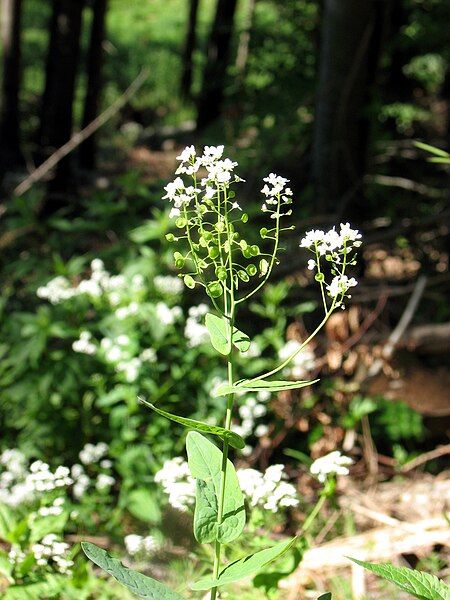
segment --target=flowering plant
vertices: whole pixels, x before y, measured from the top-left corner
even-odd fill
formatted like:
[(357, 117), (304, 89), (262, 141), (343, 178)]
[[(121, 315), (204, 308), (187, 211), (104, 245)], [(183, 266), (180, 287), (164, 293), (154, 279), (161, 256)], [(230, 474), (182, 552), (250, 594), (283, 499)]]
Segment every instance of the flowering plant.
[[(214, 560), (211, 574), (190, 585), (193, 590), (209, 590), (210, 600), (215, 599), (221, 586), (237, 581), (260, 570), (284, 554), (297, 543), (311, 525), (326, 497), (331, 493), (335, 476), (345, 470), (349, 461), (335, 455), (313, 470), (325, 485), (322, 495), (297, 536), (221, 567), (222, 547), (235, 541), (243, 532), (246, 522), (245, 498), (270, 510), (289, 498), (290, 484), (281, 481), (281, 474), (277, 472), (278, 482), (274, 482), (274, 473), (266, 474), (252, 488), (249, 473), (243, 485), (229, 457), (231, 447), (237, 451), (245, 449), (244, 430), (233, 428), (233, 414), (236, 398), (251, 393), (270, 393), (301, 388), (311, 385), (315, 381), (271, 379), (299, 355), (324, 325), (336, 307), (342, 307), (356, 281), (347, 275), (347, 266), (355, 264), (355, 250), (361, 243), (361, 234), (347, 223), (326, 233), (318, 230), (308, 232), (299, 245), (309, 250), (313, 257), (308, 264), (320, 286), (324, 313), (319, 325), (305, 341), (297, 346), (273, 369), (248, 379), (235, 379), (235, 351), (246, 352), (252, 347), (250, 337), (236, 326), (237, 308), (264, 287), (278, 259), (281, 233), (290, 227), (284, 226), (284, 220), (291, 214), (292, 192), (287, 186), (288, 180), (272, 173), (264, 179), (262, 211), (271, 219), (260, 231), (262, 243), (271, 242), (270, 251), (264, 251), (244, 238), (249, 217), (235, 199), (234, 185), (243, 180), (233, 172), (238, 163), (223, 157), (224, 146), (206, 147), (200, 157), (192, 145), (180, 154), (176, 180), (167, 185), (165, 198), (172, 203), (171, 215), (180, 234), (168, 234), (167, 239), (179, 245), (173, 256), (185, 285), (191, 289), (199, 287), (204, 289), (216, 311), (205, 314), (205, 326), (214, 349), (227, 360), (227, 381), (217, 385), (213, 392), (214, 397), (223, 399), (225, 417), (223, 427), (172, 414), (142, 399), (144, 403), (157, 413), (190, 429), (186, 441), (188, 462), (182, 497), (189, 503), (195, 485), (194, 535), (199, 544), (213, 544)], [(83, 548), (88, 557), (138, 595), (173, 600), (182, 597), (155, 580), (125, 568), (102, 549), (85, 542)], [(217, 437), (221, 443), (221, 450), (204, 435)], [(332, 278), (327, 280), (328, 270)]]

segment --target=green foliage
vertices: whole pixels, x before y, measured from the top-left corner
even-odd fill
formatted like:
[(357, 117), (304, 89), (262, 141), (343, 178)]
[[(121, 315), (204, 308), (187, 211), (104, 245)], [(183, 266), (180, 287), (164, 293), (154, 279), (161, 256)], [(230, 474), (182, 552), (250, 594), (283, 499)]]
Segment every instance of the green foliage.
[(371, 571), (384, 579), (393, 583), (402, 590), (421, 600), (450, 600), (450, 587), (433, 575), (404, 567), (396, 567), (388, 563), (382, 564), (378, 564), (370, 563), (351, 558), (353, 562)]
[(220, 586), (238, 581), (258, 571), (278, 558), (288, 551), (297, 542), (297, 538), (283, 541), (270, 548), (262, 550), (254, 554), (242, 558), (228, 565), (221, 570), (217, 579), (207, 577), (202, 579), (191, 586), (192, 590), (207, 590), (214, 586)]
[(82, 546), (83, 550), (88, 558), (139, 597), (149, 600), (181, 600), (182, 597), (159, 582), (134, 570), (127, 568), (118, 560), (110, 556), (106, 551), (91, 543), (83, 541)]

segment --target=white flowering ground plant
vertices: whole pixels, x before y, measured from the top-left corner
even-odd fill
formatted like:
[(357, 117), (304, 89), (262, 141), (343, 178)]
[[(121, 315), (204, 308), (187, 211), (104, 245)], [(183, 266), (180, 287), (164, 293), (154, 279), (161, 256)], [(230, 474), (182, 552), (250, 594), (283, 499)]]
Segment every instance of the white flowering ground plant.
[[(294, 347), (275, 368), (247, 379), (237, 379), (235, 372), (235, 352), (247, 352), (251, 347), (250, 337), (237, 326), (238, 307), (263, 288), (279, 260), (280, 238), (283, 231), (292, 228), (284, 223), (291, 213), (292, 195), (287, 179), (272, 173), (264, 179), (262, 211), (267, 215), (267, 226), (260, 230), (261, 243), (270, 247), (266, 250), (248, 242), (245, 235), (249, 218), (236, 200), (234, 188), (242, 180), (235, 172), (237, 163), (223, 156), (224, 146), (206, 147), (200, 156), (192, 145), (181, 152), (175, 180), (166, 186), (165, 198), (172, 204), (171, 213), (179, 233), (166, 236), (176, 245), (174, 261), (186, 286), (191, 289), (198, 287), (205, 291), (214, 310), (205, 314), (204, 323), (213, 348), (226, 359), (227, 380), (214, 388), (213, 395), (223, 401), (224, 420), (222, 425), (215, 425), (175, 415), (147, 401), (141, 400), (157, 413), (190, 429), (186, 439), (187, 466), (177, 465), (185, 470), (186, 480), (176, 492), (173, 481), (168, 483), (168, 493), (176, 495), (181, 507), (192, 502), (195, 484), (194, 535), (199, 544), (212, 544), (214, 558), (210, 573), (190, 585), (191, 589), (208, 593), (211, 600), (216, 600), (220, 588), (256, 573), (294, 547), (312, 523), (330, 489), (330, 484), (347, 463), (334, 457), (318, 467), (319, 480), (324, 482), (324, 492), (298, 535), (222, 566), (223, 546), (233, 544), (241, 535), (246, 524), (245, 494), (251, 503), (261, 504), (265, 510), (273, 510), (284, 502), (295, 505), (290, 484), (281, 481), (280, 472), (267, 474), (252, 485), (250, 473), (240, 479), (229, 457), (231, 449), (241, 451), (246, 448), (245, 431), (233, 429), (233, 414), (237, 399), (246, 395), (299, 389), (316, 382), (305, 379), (273, 379), (301, 354), (337, 307), (342, 307), (356, 281), (348, 277), (347, 268), (355, 263), (355, 250), (360, 245), (361, 234), (347, 223), (326, 233), (318, 230), (308, 232), (299, 245), (310, 251), (313, 257), (308, 264), (320, 286), (324, 313), (319, 325), (304, 342)], [(154, 579), (127, 569), (101, 549), (85, 542), (83, 548), (88, 557), (141, 597), (175, 600), (182, 597)], [(212, 436), (220, 443), (220, 447), (207, 436)], [(325, 272), (331, 272), (331, 279), (327, 280)], [(330, 268), (324, 269), (325, 260)]]

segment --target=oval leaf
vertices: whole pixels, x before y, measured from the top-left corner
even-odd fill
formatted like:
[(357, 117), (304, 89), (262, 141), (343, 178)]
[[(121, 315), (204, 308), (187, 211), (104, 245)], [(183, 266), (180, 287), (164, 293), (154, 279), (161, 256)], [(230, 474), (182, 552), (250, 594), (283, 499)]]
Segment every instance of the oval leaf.
[(216, 540), (218, 536), (218, 505), (215, 490), (212, 481), (207, 482), (197, 478), (196, 485), (196, 501), (194, 517), (194, 536), (199, 543), (210, 543)]
[(149, 600), (183, 600), (181, 596), (154, 579), (126, 567), (118, 560), (110, 556), (106, 551), (91, 543), (87, 542), (82, 542), (82, 548), (87, 557), (98, 566), (104, 570), (132, 592), (142, 598)]
[(250, 338), (244, 333), (235, 327), (233, 329), (232, 342), (235, 347), (240, 351), (245, 352), (249, 349), (250, 345)]
[(152, 404), (146, 401), (141, 397), (139, 397), (139, 401), (161, 415), (169, 419), (186, 427), (202, 432), (218, 436), (226, 440), (233, 448), (240, 449), (245, 448), (245, 441), (238, 434), (219, 426), (214, 426), (195, 420), (175, 415), (167, 412), (158, 408)]
[(281, 556), (291, 548), (297, 540), (297, 536), (295, 538), (281, 542), (270, 548), (255, 553), (235, 561), (224, 568), (220, 573), (218, 578), (206, 577), (200, 580), (190, 587), (194, 590), (207, 590), (211, 588), (220, 586), (240, 580), (252, 574)]
[(389, 563), (375, 564), (362, 561), (349, 557), (352, 561), (386, 580), (391, 582), (404, 591), (421, 600), (450, 600), (450, 587), (435, 576), (430, 574), (405, 567), (396, 567)]
[(231, 341), (229, 340), (228, 327), (229, 327), (226, 319), (218, 317), (210, 313), (207, 313), (205, 319), (205, 324), (208, 330), (213, 347), (220, 353), (227, 356), (231, 350)]
[[(186, 441), (189, 468), (193, 477), (204, 481), (210, 486), (207, 491), (214, 490), (216, 501), (219, 497), (222, 462), (222, 452), (206, 438), (197, 432), (189, 432)], [(245, 512), (244, 499), (233, 464), (227, 459), (223, 515), (222, 522), (217, 529), (217, 540), (223, 543), (228, 543), (239, 537), (245, 525)], [(199, 514), (199, 518), (204, 516)]]

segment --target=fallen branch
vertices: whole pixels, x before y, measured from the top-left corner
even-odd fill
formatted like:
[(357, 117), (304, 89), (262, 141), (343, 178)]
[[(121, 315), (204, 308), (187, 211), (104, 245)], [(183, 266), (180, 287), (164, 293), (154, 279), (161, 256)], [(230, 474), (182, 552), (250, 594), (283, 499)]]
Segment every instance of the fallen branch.
[(408, 472), (425, 463), (436, 458), (450, 454), (450, 444), (440, 446), (431, 451), (425, 453), (407, 462), (401, 469), (403, 473)]
[(29, 175), (14, 189), (13, 194), (17, 196), (21, 195), (27, 192), (35, 183), (39, 181), (61, 161), (65, 157), (94, 133), (122, 108), (134, 94), (138, 91), (145, 81), (148, 75), (148, 69), (142, 69), (136, 78), (120, 97), (93, 121), (83, 129), (72, 136), (69, 141), (59, 148), (46, 160), (36, 169)]

